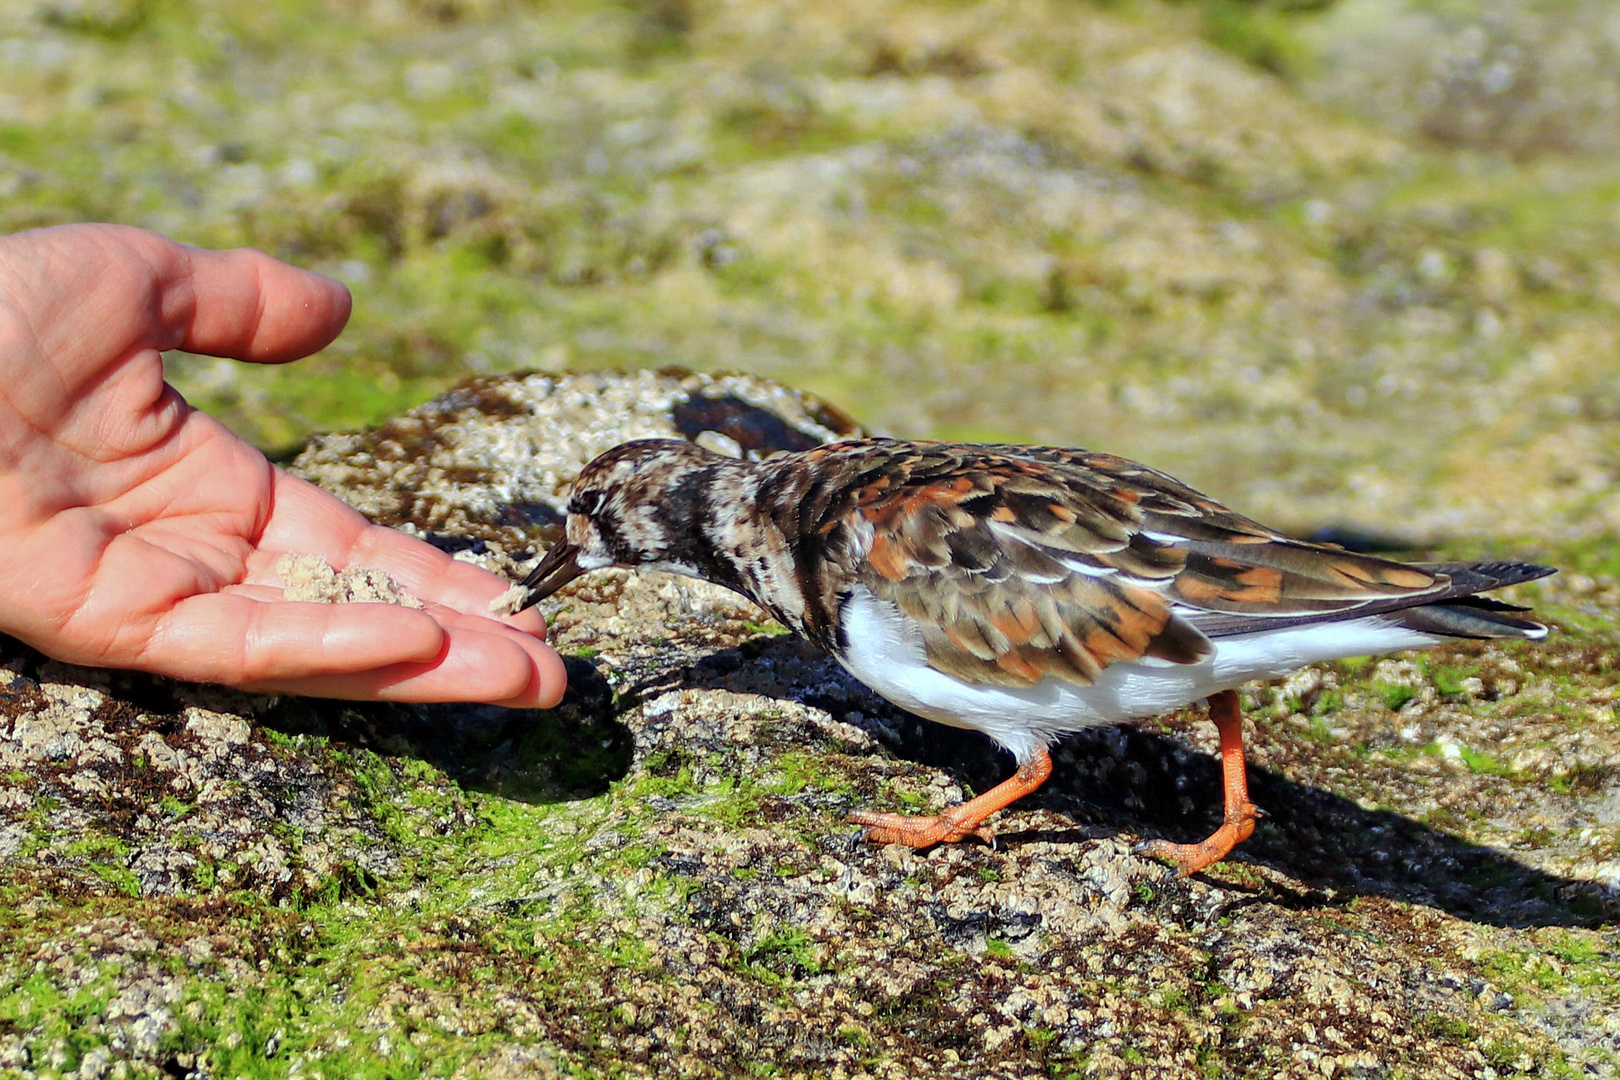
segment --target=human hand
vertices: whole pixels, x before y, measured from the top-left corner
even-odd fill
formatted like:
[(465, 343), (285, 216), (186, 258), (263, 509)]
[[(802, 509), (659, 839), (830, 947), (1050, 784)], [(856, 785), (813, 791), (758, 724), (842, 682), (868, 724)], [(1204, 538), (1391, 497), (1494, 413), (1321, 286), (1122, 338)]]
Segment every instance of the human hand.
[[(133, 669), (269, 692), (402, 701), (483, 701), (518, 707), (548, 707), (561, 698), (566, 674), (533, 610), (498, 622), (487, 606), (509, 583), (397, 531), (372, 525), (343, 502), (274, 466), (215, 420), (191, 408), (163, 379), (162, 350), (177, 349), (262, 363), (294, 361), (327, 345), (346, 324), (351, 302), (345, 286), (247, 249), (223, 252), (187, 248), (138, 228), (77, 224), (0, 237), (0, 629), (52, 656), (73, 663)], [(332, 566), (382, 569), (427, 606), (298, 603), (283, 600), (275, 563), (285, 553), (322, 555)]]

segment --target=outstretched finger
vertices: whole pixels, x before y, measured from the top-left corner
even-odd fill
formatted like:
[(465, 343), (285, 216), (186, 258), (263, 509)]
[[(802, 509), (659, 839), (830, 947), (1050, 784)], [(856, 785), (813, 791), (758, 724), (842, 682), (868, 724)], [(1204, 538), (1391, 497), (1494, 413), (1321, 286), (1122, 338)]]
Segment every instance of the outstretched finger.
[[(262, 363), (282, 363), (314, 353), (329, 344), (347, 323), (353, 302), (346, 287), (336, 280), (293, 267), (253, 248), (220, 251), (184, 247), (189, 290), (182, 290), (176, 315), (183, 321), (184, 335), (178, 346), (189, 351)], [(186, 291), (190, 293), (189, 311), (184, 303)]]
[(147, 648), (132, 666), (176, 677), (253, 689), (364, 700), (425, 701), (479, 701), (516, 707), (549, 708), (560, 700), (566, 687), (566, 670), (556, 652), (536, 638), (497, 623), (440, 609), (436, 612), (375, 603), (333, 604), (290, 602), (258, 597), (259, 586), (196, 596), (180, 603), (162, 619)]
[(11, 293), (42, 355), (61, 365), (72, 382), (130, 349), (175, 349), (270, 363), (283, 362), (318, 351), (336, 337), (348, 319), (352, 300), (342, 283), (291, 266), (253, 249), (214, 251), (189, 247), (137, 227), (105, 224), (79, 224), (32, 230), (0, 239), (0, 294)]
[(432, 663), (445, 655), (446, 631), (428, 614), (407, 608), (378, 604), (329, 605), (312, 603), (264, 602), (234, 593), (209, 593), (190, 597), (163, 614), (133, 666), (184, 679), (237, 685), (366, 671), (402, 663)]
[[(430, 602), (416, 611), (434, 619), (449, 635), (448, 647), (435, 662), (443, 666), (446, 680), (454, 680), (452, 695), (442, 700), (472, 700), (500, 702), (520, 696), (530, 704), (541, 700), (541, 707), (550, 707), (561, 695), (566, 674), (556, 652), (537, 635), (486, 616), (471, 615)], [(283, 603), (283, 590), (271, 585), (245, 584), (226, 587), (227, 594), (251, 598), (263, 603)], [(524, 678), (539, 680), (539, 684), (498, 692), (501, 681), (518, 679), (517, 674), (501, 674), (499, 665), (510, 665), (513, 672), (520, 668), (528, 673)], [(485, 642), (486, 638), (503, 640), (515, 646), (527, 658), (519, 657)], [(490, 654), (464, 651), (474, 646)]]
[(550, 708), (559, 702), (566, 687), (566, 670), (556, 652), (530, 639), (527, 647), (519, 635), (453, 626), (447, 629), (447, 647), (441, 656), (429, 663), (402, 663), (369, 670), (292, 679), (271, 679), (244, 687), (253, 690), (356, 700), (382, 700), (402, 702), (482, 702), (516, 708)]

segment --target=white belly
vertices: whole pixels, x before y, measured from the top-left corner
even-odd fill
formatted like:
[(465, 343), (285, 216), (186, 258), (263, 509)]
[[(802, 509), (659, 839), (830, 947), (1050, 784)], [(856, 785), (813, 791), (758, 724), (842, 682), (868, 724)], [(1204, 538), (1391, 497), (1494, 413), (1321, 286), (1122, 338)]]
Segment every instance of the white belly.
[(1095, 685), (1080, 686), (1050, 677), (1025, 688), (962, 683), (927, 665), (920, 633), (894, 607), (858, 585), (840, 613), (848, 648), (838, 659), (857, 678), (894, 704), (938, 723), (984, 731), (1023, 761), (1063, 733), (1167, 712), (1251, 680), (1281, 677), (1310, 663), (1434, 645), (1440, 640), (1375, 616), (1214, 639), (1215, 652), (1197, 664), (1176, 664), (1153, 659), (1115, 663), (1106, 668)]

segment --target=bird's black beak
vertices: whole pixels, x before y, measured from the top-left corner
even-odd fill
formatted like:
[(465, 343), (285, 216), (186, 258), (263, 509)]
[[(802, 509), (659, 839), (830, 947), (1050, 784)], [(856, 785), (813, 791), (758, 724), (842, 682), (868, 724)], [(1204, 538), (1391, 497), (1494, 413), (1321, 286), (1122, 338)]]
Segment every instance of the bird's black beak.
[(538, 565), (521, 583), (531, 590), (521, 607), (526, 608), (549, 596), (582, 574), (577, 564), (579, 549), (563, 539), (551, 547)]

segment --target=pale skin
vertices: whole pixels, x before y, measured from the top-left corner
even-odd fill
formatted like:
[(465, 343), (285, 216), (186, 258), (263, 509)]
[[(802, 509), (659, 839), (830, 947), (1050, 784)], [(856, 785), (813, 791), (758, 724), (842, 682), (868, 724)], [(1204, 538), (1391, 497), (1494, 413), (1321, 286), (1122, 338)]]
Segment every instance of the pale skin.
[[(487, 608), (509, 583), (399, 532), (376, 526), (339, 500), (274, 466), (215, 420), (193, 409), (163, 380), (162, 351), (176, 349), (258, 363), (284, 363), (316, 352), (338, 336), (352, 303), (344, 285), (251, 250), (212, 251), (186, 247), (137, 228), (79, 224), (0, 237), (0, 629), (58, 659), (264, 691), (364, 700), (489, 702), (512, 707), (548, 707), (561, 699), (566, 674), (534, 610), (497, 620)], [(380, 568), (426, 605), (420, 610), (381, 604), (321, 604), (284, 601), (276, 563), (285, 553), (321, 554), (331, 566)]]

